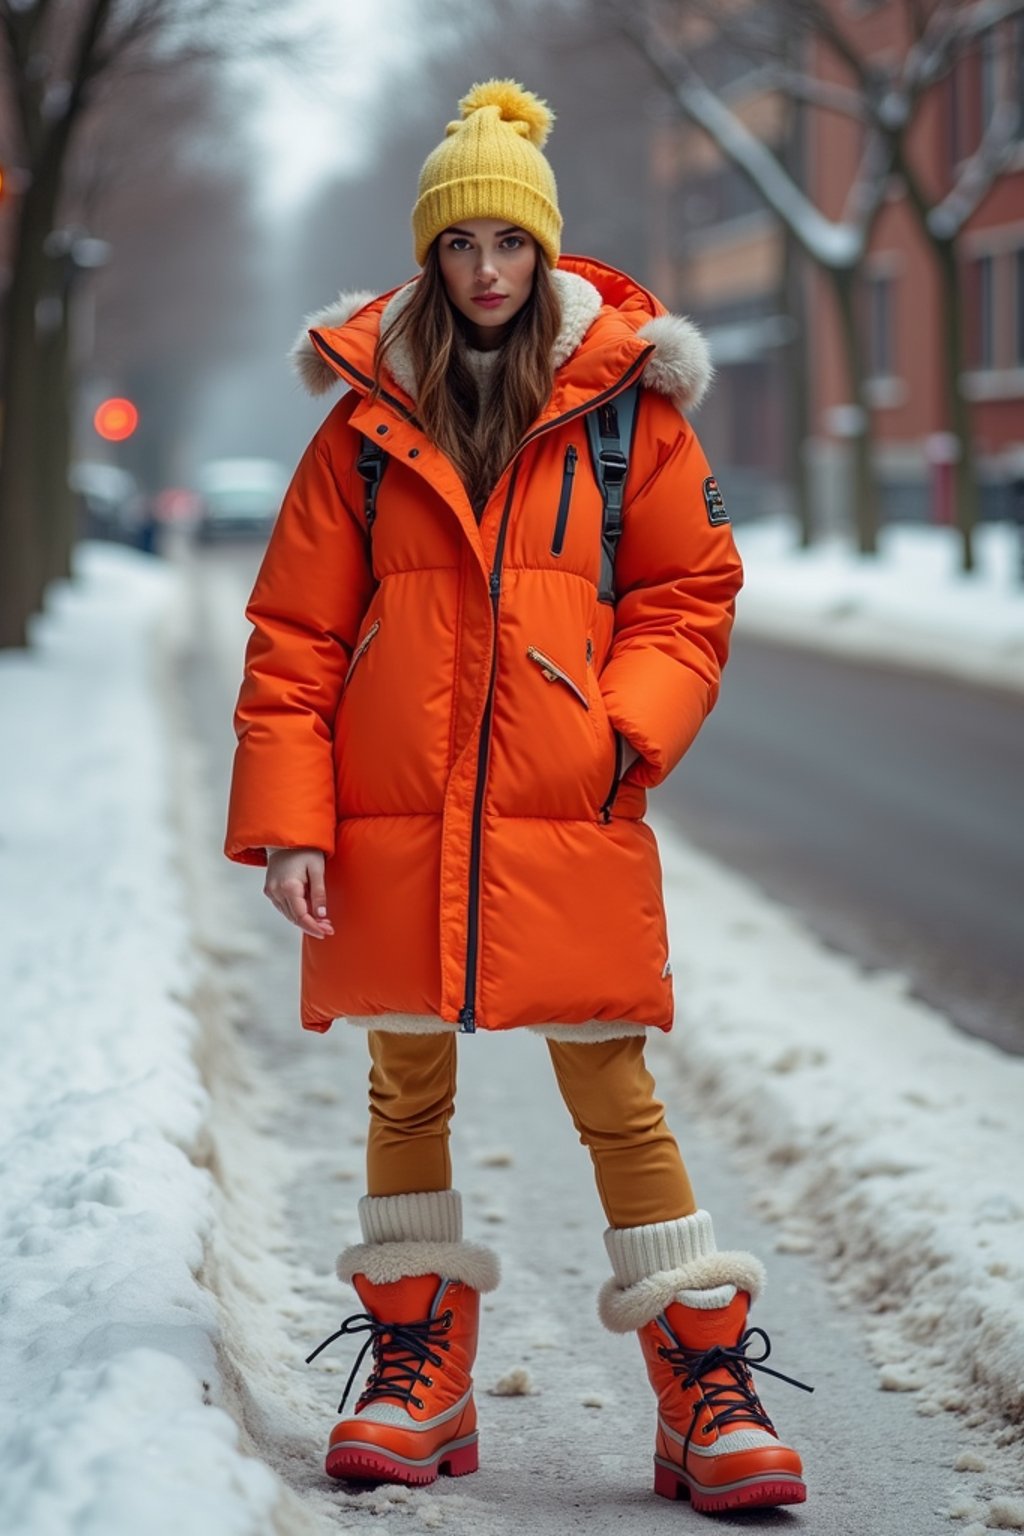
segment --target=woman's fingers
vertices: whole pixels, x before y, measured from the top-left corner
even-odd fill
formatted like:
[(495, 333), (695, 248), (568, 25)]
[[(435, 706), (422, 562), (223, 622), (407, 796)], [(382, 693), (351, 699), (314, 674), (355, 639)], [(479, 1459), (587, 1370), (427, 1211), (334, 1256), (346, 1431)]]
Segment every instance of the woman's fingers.
[(319, 939), (333, 935), (333, 928), (327, 916), (323, 854), (316, 850), (268, 850), (268, 873), (263, 891), (282, 914), (308, 936)]

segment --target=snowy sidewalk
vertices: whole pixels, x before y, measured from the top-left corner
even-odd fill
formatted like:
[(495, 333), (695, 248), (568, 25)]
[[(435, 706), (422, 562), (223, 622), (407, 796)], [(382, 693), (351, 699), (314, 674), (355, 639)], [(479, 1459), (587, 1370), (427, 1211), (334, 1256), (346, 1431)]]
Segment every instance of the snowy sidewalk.
[(154, 635), (175, 596), (175, 579), (165, 567), (114, 547), (86, 547), (79, 558), (80, 584), (61, 591), (30, 655), (0, 654), (0, 707), (7, 728), (0, 763), (0, 969), (3, 974), (0, 1238), (3, 1324), (0, 1339), (0, 1530), (21, 1536), (180, 1536), (245, 1536), (270, 1530), (278, 1489), (271, 1475), (239, 1453), (236, 1424), (209, 1401), (220, 1399), (216, 1300), (199, 1281), (213, 1208), (211, 1175), (201, 1166), (208, 1106), (194, 1057), (199, 1025), (186, 1000), (197, 976), (171, 818), (169, 756)]
[[(0, 1254), (4, 1274), (0, 1427), (0, 1529), (24, 1536), (269, 1535), (279, 1529), (280, 1483), (241, 1451), (218, 1367), (218, 1305), (201, 1281), (217, 1200), (208, 1160), (211, 1107), (195, 1061), (206, 1047), (189, 999), (200, 978), (175, 838), (167, 716), (155, 637), (176, 603), (175, 573), (123, 550), (87, 548), (79, 588), (62, 593), (31, 656), (0, 656), (0, 704), (17, 746), (0, 766), (4, 1072)], [(960, 1411), (977, 1432), (961, 1468), (972, 1485), (954, 1509), (966, 1532), (1024, 1527), (1019, 1471), (1024, 1392), (1024, 1206), (1020, 1194), (1024, 1063), (962, 1036), (906, 995), (896, 976), (866, 976), (745, 884), (661, 830), (681, 1027), (653, 1047), (661, 1069), (678, 1062), (698, 1113), (712, 1116), (755, 1171), (783, 1249), (814, 1252), (870, 1329), (884, 1387), (913, 1393), (922, 1412)]]
[(920, 668), (971, 681), (1024, 691), (1024, 582), (1021, 578), (1021, 538), (1009, 524), (982, 525), (976, 535), (977, 571), (967, 578), (958, 571), (959, 544), (952, 529), (913, 525), (892, 525), (882, 529), (877, 560), (858, 559), (850, 544), (831, 539), (802, 552), (795, 548), (795, 530), (790, 520), (778, 517), (740, 525), (734, 530), (746, 571), (746, 583), (738, 601), (737, 632), (871, 661)]

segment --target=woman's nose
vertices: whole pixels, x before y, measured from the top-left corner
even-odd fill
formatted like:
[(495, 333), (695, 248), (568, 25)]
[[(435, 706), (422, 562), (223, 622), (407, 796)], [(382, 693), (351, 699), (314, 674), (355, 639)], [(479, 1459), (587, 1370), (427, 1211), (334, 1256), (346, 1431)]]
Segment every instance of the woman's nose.
[(488, 254), (481, 253), (478, 265), (478, 275), (482, 278), (490, 279), (497, 276), (497, 271), (492, 257)]

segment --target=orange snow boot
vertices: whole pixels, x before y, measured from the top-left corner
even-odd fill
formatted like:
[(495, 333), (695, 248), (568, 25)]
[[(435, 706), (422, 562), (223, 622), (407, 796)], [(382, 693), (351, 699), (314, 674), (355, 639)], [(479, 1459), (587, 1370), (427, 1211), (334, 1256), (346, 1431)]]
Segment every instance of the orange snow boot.
[(443, 1472), (455, 1477), (478, 1470), (477, 1423), (470, 1376), (477, 1345), (479, 1295), (468, 1287), (433, 1274), (376, 1286), (360, 1273), (352, 1281), (367, 1311), (350, 1317), (309, 1359), (337, 1337), (365, 1331), (369, 1335), (353, 1369), (338, 1411), (343, 1412), (351, 1386), (368, 1349), (373, 1349), (373, 1365), (352, 1417), (342, 1419), (331, 1432), (326, 1461), (327, 1474), (340, 1479), (430, 1484)]
[[(654, 1482), (655, 1492), (669, 1498), (688, 1497), (697, 1511), (708, 1512), (799, 1503), (807, 1498), (800, 1456), (782, 1442), (759, 1399), (750, 1368), (768, 1370), (763, 1363), (771, 1350), (767, 1335), (760, 1328), (746, 1329), (749, 1295), (739, 1290), (728, 1303), (711, 1308), (687, 1305), (684, 1299), (708, 1293), (685, 1292), (639, 1332), (648, 1373), (659, 1403)], [(751, 1357), (747, 1352), (755, 1338), (763, 1342), (763, 1354)], [(769, 1370), (772, 1375), (801, 1387), (794, 1379)]]
[(431, 1196), (366, 1197), (359, 1205), (364, 1234), (439, 1231), (439, 1240), (417, 1238), (367, 1242), (344, 1251), (338, 1262), (338, 1275), (352, 1283), (366, 1311), (350, 1317), (307, 1358), (307, 1363), (336, 1339), (349, 1335), (368, 1335), (348, 1379), (338, 1410), (342, 1414), (367, 1351), (372, 1350), (372, 1366), (353, 1413), (337, 1422), (330, 1435), (326, 1461), (327, 1475), (339, 1479), (419, 1485), (433, 1483), (441, 1473), (457, 1477), (478, 1470), (477, 1421), (471, 1378), (477, 1347), (480, 1293), (494, 1288), (498, 1280), (497, 1260), (488, 1249), (461, 1241), (461, 1209), (456, 1210), (457, 1195), (450, 1191)]
[[(698, 1212), (677, 1222), (608, 1231), (605, 1239), (617, 1276), (602, 1291), (601, 1316), (614, 1331), (637, 1331), (658, 1405), (654, 1482), (655, 1492), (670, 1499), (688, 1497), (696, 1511), (712, 1512), (804, 1502), (806, 1490), (800, 1456), (781, 1441), (758, 1396), (751, 1370), (760, 1370), (809, 1392), (813, 1389), (764, 1365), (771, 1348), (764, 1330), (746, 1327), (750, 1299), (763, 1285), (763, 1268), (751, 1254), (717, 1252), (708, 1213)], [(759, 1356), (748, 1353), (757, 1340), (763, 1347)]]

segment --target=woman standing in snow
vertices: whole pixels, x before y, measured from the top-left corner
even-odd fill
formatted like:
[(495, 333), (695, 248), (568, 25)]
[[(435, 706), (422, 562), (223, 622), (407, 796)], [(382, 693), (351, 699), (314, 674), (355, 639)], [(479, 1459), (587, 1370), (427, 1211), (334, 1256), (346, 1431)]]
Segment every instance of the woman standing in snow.
[(368, 1191), (359, 1208), (364, 1241), (338, 1259), (366, 1309), (339, 1331), (367, 1332), (374, 1366), (359, 1401), (331, 1433), (326, 1469), (334, 1477), (419, 1483), (476, 1470), (478, 1444), (472, 1382), (480, 1294), (498, 1284), (496, 1257), (465, 1240), (448, 1151), (458, 1034), (526, 1028), (545, 1036), (561, 1093), (594, 1163), (613, 1275), (600, 1294), (600, 1316), (609, 1329), (638, 1332), (659, 1407), (654, 1487), (708, 1510), (799, 1502), (806, 1496), (799, 1456), (779, 1440), (753, 1386), (747, 1311), (763, 1280), (752, 1255), (717, 1251), (710, 1216), (699, 1208), (643, 1059), (646, 1030), (671, 1028), (673, 1004), (657, 845), (643, 818), (647, 788), (661, 783), (689, 746), (716, 698), (741, 572), (719, 491), (683, 410), (697, 404), (711, 376), (702, 337), (627, 277), (595, 261), (561, 257), (556, 182), (542, 150), (551, 120), (546, 105), (511, 81), (475, 86), (423, 168), (412, 219), (420, 277), (388, 296), (351, 295), (315, 318), (295, 350), (301, 374), (313, 392), (348, 385), (297, 468), (247, 610), (253, 629), (236, 719), (238, 737), (227, 845), (230, 858), (267, 867), (266, 895), (304, 934), (302, 1024), (325, 1031), (339, 1015), (367, 1028), (371, 1061)]

